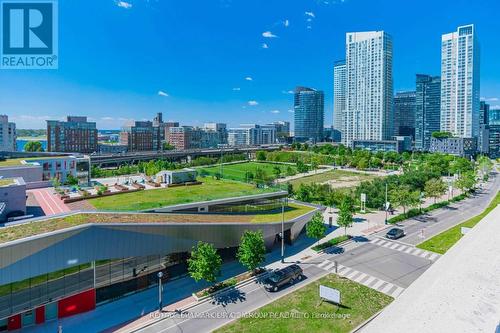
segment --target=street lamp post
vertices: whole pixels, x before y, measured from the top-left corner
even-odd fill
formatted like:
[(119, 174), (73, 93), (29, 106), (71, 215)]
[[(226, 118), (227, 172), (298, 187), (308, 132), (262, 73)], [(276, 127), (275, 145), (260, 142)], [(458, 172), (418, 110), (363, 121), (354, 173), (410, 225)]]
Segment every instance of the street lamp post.
[(282, 206), (282, 215), (281, 232), (281, 262), (284, 263), (284, 205), (284, 199), (281, 200)]
[(388, 219), (388, 187), (387, 181), (385, 184), (385, 219), (384, 224), (387, 225)]
[(159, 271), (157, 275), (158, 277), (158, 281), (159, 287), (158, 291), (159, 303), (159, 312), (163, 311), (162, 310), (162, 282), (163, 272)]

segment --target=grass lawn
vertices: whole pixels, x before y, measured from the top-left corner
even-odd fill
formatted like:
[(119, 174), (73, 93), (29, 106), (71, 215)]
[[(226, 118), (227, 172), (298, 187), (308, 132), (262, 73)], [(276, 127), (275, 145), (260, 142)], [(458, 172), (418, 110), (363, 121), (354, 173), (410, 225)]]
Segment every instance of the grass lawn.
[(131, 193), (119, 194), (111, 196), (90, 199), (88, 202), (98, 210), (111, 211), (137, 211), (162, 207), (172, 205), (212, 200), (236, 196), (250, 195), (275, 191), (271, 189), (259, 189), (252, 185), (239, 182), (223, 180), (215, 180), (209, 177), (201, 178), (203, 184), (199, 185), (175, 187), (140, 191)]
[[(279, 167), (281, 171), (281, 176), (285, 176), (288, 165), (281, 164), (277, 164), (262, 162), (245, 162), (233, 164), (223, 165), (223, 179), (231, 179), (241, 181), (247, 181), (246, 176), (246, 172), (250, 172), (255, 175), (257, 168), (261, 169), (265, 171), (269, 177), (275, 178), (274, 167)], [(204, 169), (208, 174), (213, 175), (220, 173), (220, 166), (213, 166), (209, 167), (205, 167), (197, 168), (200, 173)], [(292, 170), (297, 174), (297, 168), (293, 165), (289, 165)]]
[[(240, 332), (253, 332), (257, 333), (270, 332), (333, 332), (337, 333), (344, 332), (349, 332), (392, 302), (393, 298), (377, 291), (333, 274), (316, 281), (261, 308), (256, 311), (256, 318), (242, 318), (215, 331), (219, 333)], [(341, 294), (342, 308), (327, 302), (320, 303), (319, 291), (319, 284), (340, 290)], [(266, 318), (265, 313), (282, 313), (283, 315), (296, 313), (296, 318)], [(310, 318), (304, 319), (307, 315)]]
[[(76, 214), (65, 217), (54, 218), (40, 221), (25, 223), (5, 228), (0, 233), (0, 244), (11, 241), (27, 237), (68, 228), (89, 223), (164, 223), (168, 222), (183, 223), (205, 223), (209, 222), (220, 223), (243, 222), (258, 223), (281, 222), (281, 210), (270, 212), (258, 212), (246, 214), (181, 214), (177, 213), (173, 214), (158, 214), (110, 213), (92, 213)], [(285, 213), (285, 221), (290, 220), (305, 214), (313, 210), (314, 208), (293, 203), (290, 203)]]
[(462, 238), (461, 227), (467, 227), (472, 228), (478, 223), (497, 206), (500, 202), (500, 191), (487, 208), (480, 214), (466, 221), (443, 232), (431, 238), (424, 242), (417, 245), (418, 248), (442, 254), (446, 252), (456, 243)]
[(333, 170), (327, 172), (319, 173), (315, 175), (304, 177), (296, 179), (290, 181), (294, 188), (298, 188), (302, 184), (319, 183), (323, 183), (329, 181), (339, 181), (339, 186), (342, 181), (346, 182), (346, 186), (353, 186), (353, 183), (358, 183), (363, 181), (371, 180), (379, 176), (371, 174), (359, 173), (350, 171), (342, 170)]

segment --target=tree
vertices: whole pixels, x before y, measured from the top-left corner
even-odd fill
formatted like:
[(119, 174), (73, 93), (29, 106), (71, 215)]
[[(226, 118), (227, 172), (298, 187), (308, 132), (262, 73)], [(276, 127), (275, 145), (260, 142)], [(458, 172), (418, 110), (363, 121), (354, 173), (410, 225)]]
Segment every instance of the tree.
[(260, 168), (257, 168), (255, 172), (255, 176), (254, 179), (257, 185), (263, 186), (264, 185), (269, 183), (269, 177), (267, 173), (264, 169)]
[(215, 282), (217, 278), (220, 274), (220, 269), (222, 264), (222, 260), (220, 256), (215, 248), (212, 244), (206, 243), (199, 241), (196, 247), (197, 248), (193, 247), (190, 258), (188, 260), (188, 271), (190, 276), (197, 282), (202, 279), (206, 281), (211, 283)]
[(443, 182), (441, 178), (432, 178), (425, 183), (424, 191), (427, 197), (435, 198), (434, 199), (435, 204), (437, 200), (437, 199), (445, 193), (447, 188), (446, 184)]
[(253, 271), (265, 260), (265, 256), (266, 250), (262, 231), (245, 231), (241, 238), (241, 241), (236, 255), (240, 263), (245, 267)]
[(310, 238), (314, 238), (318, 240), (318, 244), (320, 239), (324, 237), (327, 228), (326, 227), (323, 221), (322, 213), (316, 212), (311, 219), (306, 225), (306, 235)]
[(56, 190), (61, 186), (61, 183), (59, 179), (55, 177), (51, 179), (51, 182), (53, 186)]
[(73, 176), (74, 175), (69, 174), (66, 178), (66, 182), (64, 182), (68, 185), (78, 185), (79, 181), (78, 178)]
[(279, 178), (281, 175), (281, 169), (278, 165), (274, 165), (276, 166), (273, 166), (273, 173), (275, 177), (275, 178)]
[(163, 150), (174, 150), (175, 148), (176, 147), (172, 145), (167, 142), (163, 142), (162, 147)]
[(256, 159), (259, 161), (266, 161), (266, 153), (263, 151), (257, 151), (256, 155)]
[(471, 171), (469, 171), (461, 174), (459, 178), (456, 182), (456, 186), (464, 192), (469, 191), (469, 192), (473, 190), (476, 185), (476, 180), (475, 173)]
[(403, 185), (391, 190), (390, 195), (390, 199), (392, 203), (396, 206), (403, 206), (403, 213), (406, 214), (407, 207), (414, 207), (420, 204), (420, 194), (416, 191), (412, 191), (409, 186)]
[(306, 165), (301, 161), (297, 161), (296, 165), (297, 169), (298, 172), (300, 173), (304, 173), (309, 171), (309, 169), (307, 165)]
[(344, 227), (345, 233), (346, 236), (347, 234), (347, 227), (348, 227), (352, 226), (353, 222), (353, 218), (354, 208), (352, 202), (352, 201), (349, 197), (345, 197), (342, 202), (339, 209), (339, 214), (337, 219), (337, 223), (340, 227)]
[(29, 152), (44, 152), (44, 150), (40, 141), (28, 141), (24, 146), (24, 151)]
[(286, 175), (289, 176), (294, 176), (296, 173), (291, 166), (287, 166), (286, 171)]

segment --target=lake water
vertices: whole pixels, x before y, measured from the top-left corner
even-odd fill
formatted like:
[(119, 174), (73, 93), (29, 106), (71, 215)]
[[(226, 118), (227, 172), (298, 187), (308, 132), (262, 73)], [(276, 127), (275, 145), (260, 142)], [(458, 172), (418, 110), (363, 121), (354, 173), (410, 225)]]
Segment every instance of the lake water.
[[(26, 143), (30, 141), (30, 140), (17, 139), (16, 142), (17, 147), (17, 151), (21, 151), (20, 152), (24, 151), (24, 147)], [(46, 151), (47, 147), (47, 140), (33, 140), (36, 141), (40, 141), (44, 150)]]

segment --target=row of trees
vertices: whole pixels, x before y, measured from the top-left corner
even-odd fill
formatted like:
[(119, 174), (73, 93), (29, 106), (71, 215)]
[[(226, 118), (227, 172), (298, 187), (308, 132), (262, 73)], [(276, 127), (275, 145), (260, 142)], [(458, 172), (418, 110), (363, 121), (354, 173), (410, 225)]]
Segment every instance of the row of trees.
[[(188, 274), (196, 281), (204, 280), (213, 284), (221, 274), (222, 259), (216, 248), (211, 244), (200, 241), (193, 249), (188, 260)], [(254, 271), (264, 262), (266, 250), (262, 231), (245, 231), (241, 238), (241, 241), (236, 256), (240, 263), (249, 270)]]

